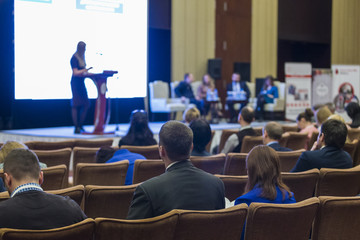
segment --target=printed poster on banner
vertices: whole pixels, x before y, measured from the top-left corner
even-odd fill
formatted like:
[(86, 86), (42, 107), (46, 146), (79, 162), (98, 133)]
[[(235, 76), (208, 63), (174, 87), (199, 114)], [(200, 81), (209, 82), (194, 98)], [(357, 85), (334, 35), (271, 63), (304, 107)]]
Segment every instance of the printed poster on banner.
[(324, 104), (333, 102), (332, 91), (332, 73), (331, 69), (313, 69), (312, 74), (313, 72), (312, 93), (312, 106)]
[(359, 103), (360, 85), (360, 66), (356, 65), (332, 65), (333, 78), (332, 91), (332, 96), (335, 107), (337, 113), (344, 117), (345, 121), (349, 121), (350, 119), (346, 113), (345, 108), (349, 102), (355, 102)]
[(310, 63), (285, 63), (285, 69), (286, 93), (286, 119), (293, 120), (295, 121), (298, 115), (306, 109), (311, 107), (311, 88), (312, 80), (311, 76), (312, 72), (312, 67)]

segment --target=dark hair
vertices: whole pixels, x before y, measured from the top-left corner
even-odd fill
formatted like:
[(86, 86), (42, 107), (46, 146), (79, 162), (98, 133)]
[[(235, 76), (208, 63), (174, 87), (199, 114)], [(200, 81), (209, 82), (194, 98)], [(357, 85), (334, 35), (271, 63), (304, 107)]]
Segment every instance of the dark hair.
[(248, 175), (248, 180), (245, 189), (245, 193), (251, 191), (255, 186), (261, 189), (261, 193), (260, 196), (267, 199), (274, 200), (277, 195), (277, 191), (276, 187), (279, 187), (283, 196), (283, 201), (285, 198), (287, 192), (290, 199), (292, 195), (289, 188), (283, 183), (280, 170), (280, 161), (278, 156), (274, 149), (265, 145), (260, 145), (253, 148), (249, 153), (246, 159), (246, 164)]
[(324, 139), (326, 147), (327, 146), (331, 146), (336, 147), (340, 149), (343, 148), (346, 140), (348, 131), (346, 126), (343, 122), (333, 119), (329, 119), (324, 122), (321, 127), (321, 131), (324, 135)]
[(348, 115), (352, 120), (352, 122), (350, 126), (352, 128), (358, 128), (360, 125), (360, 108), (359, 104), (354, 102), (350, 102), (345, 108), (346, 111)]
[(274, 86), (274, 80), (273, 76), (269, 75), (267, 77), (266, 75), (263, 86), (264, 91), (267, 86), (266, 83), (267, 78), (268, 79), (272, 80), (271, 81), (271, 86)]
[(297, 121), (299, 121), (303, 118), (306, 120), (304, 121), (311, 122), (312, 120), (312, 118), (314, 115), (313, 111), (309, 108), (308, 107), (305, 111), (305, 112), (300, 113), (297, 118)]
[(281, 139), (283, 133), (283, 129), (281, 125), (279, 123), (275, 122), (270, 122), (265, 125), (264, 130), (266, 130), (267, 133), (270, 139), (279, 140)]
[(130, 126), (128, 132), (119, 142), (119, 147), (122, 145), (144, 146), (154, 145), (157, 144), (157, 143), (153, 137), (153, 134), (149, 127), (148, 122), (148, 117), (147, 113), (143, 110), (135, 110), (131, 113), (130, 120)]
[(254, 110), (250, 107), (243, 107), (240, 113), (242, 118), (243, 118), (245, 122), (250, 123), (254, 120), (255, 114)]
[(173, 161), (179, 161), (187, 159), (190, 157), (192, 142), (193, 144), (193, 133), (191, 129), (183, 123), (176, 121), (167, 121), (161, 128), (159, 134), (159, 145), (164, 147), (170, 160)]
[(77, 45), (77, 51), (79, 51), (86, 47), (86, 43), (82, 41), (79, 41)]
[(28, 149), (13, 149), (5, 158), (4, 163), (3, 168), (4, 166), (4, 172), (9, 174), (13, 176), (18, 181), (29, 178), (34, 179), (39, 179), (40, 170), (40, 166), (38, 158), (34, 152)]
[(197, 120), (192, 121), (189, 126), (193, 132), (193, 139), (194, 149), (199, 152), (201, 152), (205, 151), (206, 145), (210, 142), (211, 138), (211, 130), (210, 126), (207, 121), (201, 119), (197, 119)]
[(185, 73), (184, 76), (184, 80), (185, 82), (188, 77), (189, 77), (190, 73)]
[(100, 147), (100, 148), (96, 153), (96, 163), (104, 163), (111, 159), (116, 151), (115, 149), (109, 146), (102, 146), (104, 147)]

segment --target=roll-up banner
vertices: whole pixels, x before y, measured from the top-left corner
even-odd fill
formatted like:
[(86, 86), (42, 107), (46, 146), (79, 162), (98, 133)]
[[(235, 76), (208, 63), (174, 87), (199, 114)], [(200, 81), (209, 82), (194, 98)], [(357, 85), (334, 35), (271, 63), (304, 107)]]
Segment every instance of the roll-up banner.
[(332, 73), (331, 69), (313, 69), (312, 96), (312, 106), (325, 104), (334, 102), (333, 101), (332, 92)]

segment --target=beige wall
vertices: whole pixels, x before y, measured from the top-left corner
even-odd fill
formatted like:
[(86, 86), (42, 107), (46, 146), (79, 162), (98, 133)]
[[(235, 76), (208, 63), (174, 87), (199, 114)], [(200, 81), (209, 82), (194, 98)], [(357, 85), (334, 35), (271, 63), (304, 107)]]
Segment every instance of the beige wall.
[(184, 73), (189, 72), (193, 73), (196, 80), (200, 80), (207, 70), (207, 59), (215, 57), (215, 0), (172, 0), (172, 81), (178, 81), (183, 79)]
[(332, 13), (332, 35), (331, 58), (331, 64), (360, 64), (360, 16), (359, 12), (360, 8), (360, 0), (333, 0)]
[(278, 34), (278, 0), (252, 0), (252, 20), (251, 48), (251, 78), (254, 82), (256, 77), (264, 77), (270, 74), (276, 77), (277, 73), (277, 56)]

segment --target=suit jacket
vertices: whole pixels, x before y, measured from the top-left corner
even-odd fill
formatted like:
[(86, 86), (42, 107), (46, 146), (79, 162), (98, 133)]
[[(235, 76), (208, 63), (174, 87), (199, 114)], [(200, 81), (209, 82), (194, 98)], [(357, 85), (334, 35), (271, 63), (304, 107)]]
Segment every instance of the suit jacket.
[(191, 162), (187, 160), (178, 162), (168, 168), (165, 173), (144, 182), (136, 188), (128, 214), (127, 219), (141, 219), (155, 217), (166, 213), (174, 209), (197, 210), (213, 210), (222, 209), (225, 207), (224, 194), (224, 184), (220, 179), (193, 166)]
[(178, 97), (183, 97), (183, 96), (190, 99), (195, 99), (195, 98), (191, 85), (184, 81), (183, 81), (178, 84), (178, 85), (175, 89), (175, 93), (177, 96)]
[(241, 130), (237, 133), (238, 141), (239, 139), (239, 144), (235, 147), (233, 151), (230, 152), (238, 153), (240, 152), (242, 145), (243, 138), (246, 136), (256, 136), (256, 133), (253, 128), (247, 128), (243, 130)]
[(282, 152), (291, 151), (292, 151), (292, 149), (284, 147), (283, 147), (277, 142), (275, 142), (268, 145), (268, 146), (272, 148), (276, 151)]
[(77, 203), (70, 199), (70, 198), (47, 193), (40, 191), (26, 191), (28, 192), (17, 193), (14, 197), (0, 203), (0, 228), (10, 228), (21, 229), (40, 230), (49, 229), (62, 227), (77, 223), (87, 218)]
[(327, 146), (319, 150), (311, 151), (306, 151), (302, 153), (297, 162), (295, 166), (290, 172), (299, 172), (309, 170), (315, 168), (333, 168), (342, 169), (351, 168), (353, 165), (353, 161), (350, 155), (346, 152), (341, 149), (331, 146)]
[[(250, 91), (246, 83), (246, 81), (240, 81), (240, 86), (242, 90), (246, 92), (247, 100), (250, 96)], [(233, 91), (233, 87), (232, 83), (229, 83), (227, 86), (227, 91)]]

